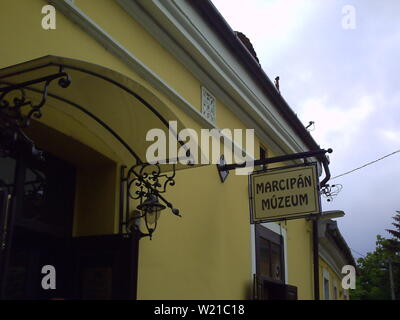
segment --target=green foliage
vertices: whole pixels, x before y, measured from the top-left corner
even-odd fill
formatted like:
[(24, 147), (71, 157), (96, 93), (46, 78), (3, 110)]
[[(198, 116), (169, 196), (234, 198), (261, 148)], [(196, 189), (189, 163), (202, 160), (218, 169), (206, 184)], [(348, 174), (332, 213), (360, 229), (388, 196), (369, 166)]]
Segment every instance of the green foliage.
[(393, 223), (396, 229), (394, 230), (386, 230), (394, 237), (390, 239), (387, 239), (379, 235), (377, 237), (375, 252), (368, 253), (364, 258), (359, 258), (357, 261), (357, 267), (356, 290), (350, 290), (350, 298), (356, 300), (387, 300), (391, 299), (388, 265), (388, 259), (392, 260), (393, 275), (394, 279), (395, 295), (398, 300), (400, 297), (400, 223), (400, 212), (396, 210), (397, 214), (392, 218), (397, 222)]
[(400, 253), (400, 211), (396, 211), (396, 215), (393, 217), (394, 223), (391, 224), (397, 229), (386, 229), (387, 232), (393, 236), (393, 238), (389, 240), (389, 244), (387, 246), (388, 249), (394, 253)]

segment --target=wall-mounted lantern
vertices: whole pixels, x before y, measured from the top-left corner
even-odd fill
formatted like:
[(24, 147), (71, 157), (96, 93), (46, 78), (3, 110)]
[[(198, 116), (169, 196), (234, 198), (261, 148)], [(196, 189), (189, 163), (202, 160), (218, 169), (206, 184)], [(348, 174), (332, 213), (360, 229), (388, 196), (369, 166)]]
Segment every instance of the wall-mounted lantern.
[(144, 217), (145, 222), (150, 238), (155, 230), (156, 229), (158, 220), (160, 216), (161, 211), (165, 209), (167, 207), (163, 205), (158, 201), (158, 197), (154, 194), (150, 193), (149, 195), (148, 193), (146, 200), (141, 204), (137, 206), (137, 209), (141, 211), (142, 213), (141, 217)]
[[(153, 234), (156, 229), (161, 212), (169, 207), (174, 215), (180, 216), (179, 210), (173, 207), (172, 204), (165, 199), (161, 194), (166, 192), (167, 187), (175, 185), (175, 165), (173, 165), (172, 175), (161, 173), (161, 169), (159, 164), (146, 164), (134, 165), (128, 172), (127, 176), (124, 180), (127, 182), (128, 190), (128, 198), (140, 201), (135, 210), (131, 211), (127, 208), (128, 213), (125, 224), (128, 232), (131, 233), (137, 232), (140, 237), (149, 236), (151, 240)], [(148, 233), (143, 233), (139, 228), (141, 218), (143, 218)]]

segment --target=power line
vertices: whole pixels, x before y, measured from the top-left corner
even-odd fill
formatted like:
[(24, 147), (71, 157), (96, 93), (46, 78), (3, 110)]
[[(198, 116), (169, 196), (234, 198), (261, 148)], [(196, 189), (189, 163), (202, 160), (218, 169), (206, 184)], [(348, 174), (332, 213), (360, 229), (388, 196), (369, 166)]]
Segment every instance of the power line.
[(332, 180), (337, 178), (351, 173), (355, 171), (359, 170), (365, 167), (375, 163), (388, 157), (400, 152), (400, 149), (395, 151), (380, 158), (370, 162), (359, 167), (344, 173), (334, 177), (329, 180)]
[(365, 258), (366, 256), (362, 254), (351, 248), (350, 249), (350, 250), (362, 257)]

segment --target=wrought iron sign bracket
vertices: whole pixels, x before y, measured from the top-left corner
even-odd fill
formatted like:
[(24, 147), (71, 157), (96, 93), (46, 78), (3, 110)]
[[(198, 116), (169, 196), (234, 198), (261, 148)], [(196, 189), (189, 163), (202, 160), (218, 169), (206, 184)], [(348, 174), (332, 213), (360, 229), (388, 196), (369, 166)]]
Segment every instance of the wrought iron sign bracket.
[[(256, 160), (250, 165), (257, 166), (286, 161), (294, 160), (299, 159), (303, 159), (307, 162), (307, 158), (314, 157), (320, 158), (322, 162), (325, 172), (326, 176), (320, 183), (321, 188), (325, 186), (327, 181), (330, 179), (329, 163), (325, 153), (332, 153), (333, 151), (330, 147), (328, 150), (320, 149), (312, 151), (305, 152), (286, 155)], [(226, 164), (222, 163), (216, 165), (219, 172), (220, 177), (224, 176), (226, 177), (230, 170), (233, 170), (239, 168), (244, 168), (249, 166), (246, 162), (238, 164)]]

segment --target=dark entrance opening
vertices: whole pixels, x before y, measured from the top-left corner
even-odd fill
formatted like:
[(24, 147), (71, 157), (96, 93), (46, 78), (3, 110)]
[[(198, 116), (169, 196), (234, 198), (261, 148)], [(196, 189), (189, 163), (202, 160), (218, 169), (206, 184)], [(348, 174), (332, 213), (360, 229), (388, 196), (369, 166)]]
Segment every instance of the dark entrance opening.
[[(70, 240), (72, 236), (72, 230), (75, 184), (75, 168), (71, 165), (49, 153), (44, 154), (44, 161), (28, 155), (19, 150), (17, 150), (14, 157), (0, 158), (0, 169), (9, 194), (12, 198), (3, 223), (5, 232), (3, 262), (2, 294), (5, 299), (35, 299), (64, 298), (70, 296), (71, 259)], [(56, 289), (45, 290), (42, 286), (42, 279), (46, 274), (42, 274), (42, 268), (48, 265), (53, 266), (56, 271)]]
[[(1, 241), (0, 262), (1, 298), (22, 300), (75, 299), (127, 299), (134, 294), (130, 282), (133, 273), (130, 269), (132, 240), (121, 235), (113, 235), (78, 237), (73, 238), (73, 225), (76, 178), (76, 168), (71, 164), (47, 152), (44, 153), (44, 160), (40, 160), (20, 150), (16, 150), (10, 157), (0, 157), (0, 237)], [(49, 287), (51, 282), (49, 269), (45, 266), (50, 266), (55, 272), (55, 288)]]

